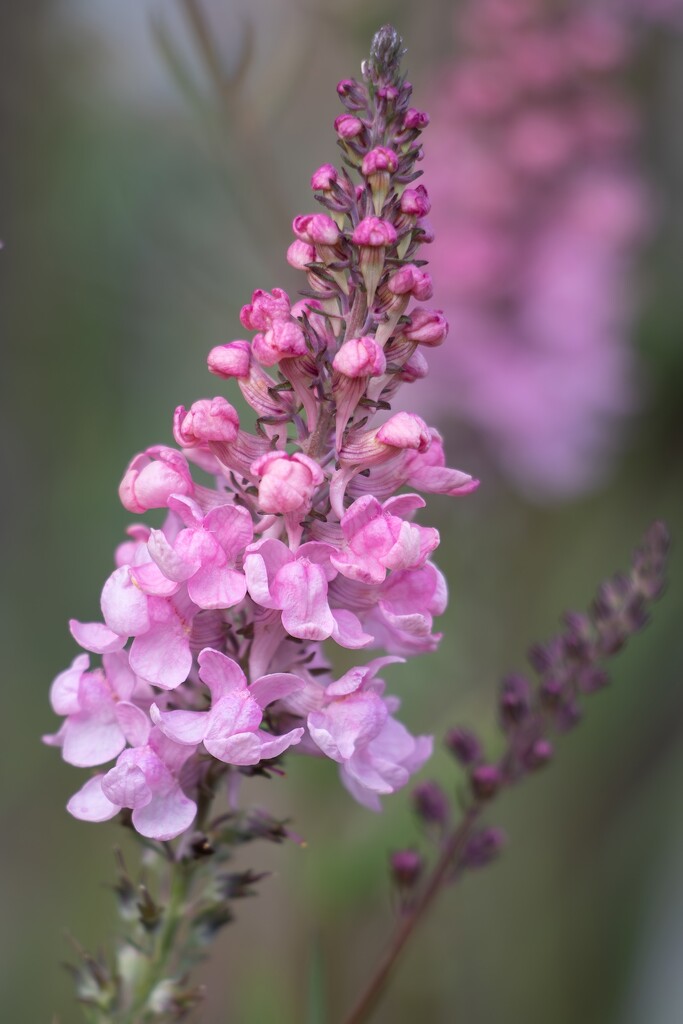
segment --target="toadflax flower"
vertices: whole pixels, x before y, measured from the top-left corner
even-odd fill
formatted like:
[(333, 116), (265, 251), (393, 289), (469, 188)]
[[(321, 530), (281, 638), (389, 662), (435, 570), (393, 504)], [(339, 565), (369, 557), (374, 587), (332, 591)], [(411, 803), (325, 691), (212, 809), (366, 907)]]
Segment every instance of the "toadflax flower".
[[(397, 717), (399, 704), (376, 674), (394, 662), (436, 649), (440, 638), (433, 625), (448, 603), (445, 580), (431, 559), (440, 541), (437, 530), (413, 521), (426, 505), (421, 493), (469, 495), (478, 483), (465, 472), (446, 467), (441, 436), (414, 412), (392, 410), (395, 393), (425, 376), (430, 349), (445, 345), (449, 327), (443, 311), (426, 306), (434, 287), (418, 253), (431, 233), (424, 220), (430, 204), (417, 167), (427, 115), (410, 105), (411, 87), (399, 73), (400, 40), (388, 27), (378, 34), (361, 81), (346, 78), (337, 89), (345, 111), (334, 124), (343, 155), (339, 168), (327, 163), (314, 172), (310, 183), (323, 212), (296, 216), (287, 260), (305, 274), (305, 298), (294, 303), (282, 288), (258, 289), (240, 313), (241, 327), (251, 335), (212, 347), (207, 364), (215, 382), (236, 383), (255, 416), (254, 426), (242, 423), (228, 397), (216, 395), (177, 408), (168, 429), (179, 448), (156, 444), (132, 458), (118, 491), (123, 504), (133, 515), (162, 510), (161, 526), (132, 526), (101, 593), (102, 622), (71, 622), (72, 636), (101, 666), (82, 653), (53, 683), (51, 702), (64, 724), (44, 741), (60, 748), (66, 761), (79, 767), (100, 769), (69, 801), (68, 810), (80, 820), (105, 821), (126, 810), (135, 829), (145, 837), (167, 841), (190, 830), (208, 791), (223, 777), (273, 761), (287, 751), (338, 762), (344, 787), (361, 803), (378, 810), (381, 798), (404, 786), (431, 754), (431, 737), (413, 736)], [(346, 647), (357, 665), (334, 679), (322, 647), (327, 642)], [(384, 652), (367, 663), (364, 651)]]
[[(547, 3), (537, 0), (466, 0), (455, 15), (456, 32), (463, 45), (456, 64), (440, 72), (433, 89), (433, 138), (423, 164), (440, 230), (430, 251), (435, 292), (451, 323), (450, 340), (428, 356), (433, 370), (417, 397), (444, 426), (456, 419), (467, 422), (484, 441), (505, 475), (525, 490), (540, 496), (560, 497), (593, 487), (602, 477), (626, 419), (637, 401), (634, 355), (628, 338), (634, 322), (634, 267), (650, 221), (649, 201), (636, 159), (638, 116), (623, 81), (632, 47), (623, 4)], [(409, 336), (416, 339), (431, 327), (423, 315), (413, 315)], [(408, 203), (406, 218), (416, 218), (420, 204)]]

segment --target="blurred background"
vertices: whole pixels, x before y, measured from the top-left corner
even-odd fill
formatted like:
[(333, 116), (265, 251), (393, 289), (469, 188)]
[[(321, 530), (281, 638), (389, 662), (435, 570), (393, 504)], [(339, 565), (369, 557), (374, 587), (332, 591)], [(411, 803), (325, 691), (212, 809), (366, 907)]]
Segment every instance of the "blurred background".
[[(512, 839), (501, 861), (446, 895), (406, 957), (375, 1020), (385, 1022), (666, 1024), (683, 1019), (683, 814), (683, 688), (681, 516), (683, 265), (683, 4), (678, 0), (605, 0), (604, 7), (539, 0), (347, 0), (334, 5), (305, 0), (202, 0), (209, 33), (202, 43), (191, 0), (28, 0), (1, 5), (0, 30), (0, 333), (3, 357), (3, 613), (0, 618), (7, 704), (1, 753), (0, 988), (3, 1020), (31, 1023), (79, 1020), (66, 972), (66, 929), (90, 949), (105, 944), (115, 921), (112, 847), (127, 840), (115, 823), (95, 827), (69, 818), (63, 806), (83, 777), (39, 741), (57, 726), (48, 704), (48, 684), (76, 653), (65, 621), (97, 617), (99, 592), (128, 519), (115, 492), (131, 454), (153, 443), (169, 443), (174, 405), (215, 394), (204, 364), (209, 347), (240, 335), (238, 312), (255, 287), (302, 287), (284, 258), (293, 215), (312, 208), (308, 177), (321, 162), (335, 162), (336, 81), (357, 73), (375, 29), (390, 19), (405, 36), (415, 104), (430, 111), (423, 179), (433, 202), (435, 304), (447, 311), (453, 327), (428, 376), (403, 400), (436, 422), (446, 436), (450, 463), (482, 477), (479, 494), (463, 502), (431, 500), (429, 514), (443, 534), (439, 560), (452, 586), (440, 652), (391, 672), (412, 732), (438, 732), (459, 721), (495, 734), (494, 695), (498, 677), (523, 663), (528, 644), (551, 634), (563, 609), (586, 606), (599, 579), (623, 565), (648, 522), (663, 516), (677, 537), (669, 591), (650, 626), (614, 664), (614, 686), (590, 701), (582, 728), (559, 744), (558, 763), (496, 806), (491, 822), (503, 825)], [(243, 864), (274, 872), (218, 944), (203, 976), (210, 994), (196, 1021), (295, 1024), (308, 1020), (310, 992), (323, 990), (334, 1022), (364, 982), (391, 926), (388, 851), (421, 841), (407, 791), (392, 797), (381, 819), (355, 804), (340, 786), (333, 766), (291, 757), (287, 781), (248, 782), (246, 798), (292, 820), (307, 844), (249, 850)], [(458, 774), (440, 752), (422, 773), (453, 789)]]

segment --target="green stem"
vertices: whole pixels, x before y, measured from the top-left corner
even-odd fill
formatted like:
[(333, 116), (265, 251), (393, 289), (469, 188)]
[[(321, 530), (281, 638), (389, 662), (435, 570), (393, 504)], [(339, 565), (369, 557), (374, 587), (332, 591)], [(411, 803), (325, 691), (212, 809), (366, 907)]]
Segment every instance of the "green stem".
[(148, 1019), (145, 1008), (150, 996), (159, 982), (170, 975), (170, 964), (175, 952), (175, 941), (183, 921), (187, 900), (193, 880), (193, 866), (192, 862), (174, 861), (169, 864), (170, 883), (168, 900), (160, 926), (154, 936), (154, 943), (147, 967), (140, 977), (131, 1007), (121, 1020), (121, 1024), (139, 1024)]

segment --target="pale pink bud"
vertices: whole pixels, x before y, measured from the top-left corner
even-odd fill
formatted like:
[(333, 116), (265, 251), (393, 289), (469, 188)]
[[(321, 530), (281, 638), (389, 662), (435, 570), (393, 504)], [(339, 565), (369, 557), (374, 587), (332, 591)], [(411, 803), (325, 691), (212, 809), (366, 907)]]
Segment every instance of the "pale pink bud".
[(411, 264), (407, 264), (394, 273), (388, 280), (387, 285), (390, 292), (395, 295), (410, 295), (421, 301), (427, 300), (433, 295), (433, 288), (430, 275), (426, 272)]
[(244, 340), (237, 340), (233, 342), (213, 347), (209, 353), (207, 361), (209, 371), (217, 376), (225, 378), (247, 378), (251, 363), (251, 346), (249, 342)]
[(123, 505), (128, 511), (139, 514), (151, 509), (166, 507), (170, 495), (192, 495), (194, 487), (187, 461), (181, 452), (164, 446), (153, 446), (133, 458), (126, 471), (119, 487), (119, 496)]
[(340, 137), (344, 139), (349, 139), (357, 137), (363, 130), (364, 126), (362, 121), (358, 118), (350, 114), (342, 114), (335, 119), (334, 126), (335, 130)]
[(270, 452), (255, 460), (251, 467), (252, 474), (260, 479), (258, 494), (259, 508), (267, 514), (284, 514), (294, 512), (306, 512), (310, 507), (314, 492), (323, 481), (324, 475), (318, 464), (303, 453), (288, 454), (283, 452)]
[(175, 409), (173, 431), (176, 442), (183, 447), (194, 447), (203, 443), (223, 441), (231, 444), (236, 439), (239, 428), (239, 417), (232, 405), (224, 398), (219, 396), (211, 400), (205, 399), (194, 402), (188, 411), (181, 405)]
[(402, 411), (389, 418), (377, 431), (376, 437), (379, 442), (389, 446), (401, 449), (413, 449), (423, 453), (431, 443), (431, 433), (425, 422), (417, 415)]
[(431, 205), (426, 188), (420, 184), (416, 189), (406, 188), (402, 194), (400, 201), (400, 208), (403, 213), (420, 218), (424, 216), (431, 210)]
[(314, 247), (301, 239), (296, 239), (288, 248), (286, 257), (288, 264), (298, 270), (306, 270), (307, 265), (316, 261), (316, 252)]
[(448, 321), (441, 310), (430, 310), (419, 307), (411, 311), (410, 317), (411, 323), (404, 327), (402, 333), (408, 340), (434, 347), (440, 345), (446, 338), (449, 328)]
[(256, 359), (264, 366), (273, 366), (283, 359), (301, 356), (307, 351), (304, 334), (299, 324), (291, 320), (287, 321), (275, 321), (271, 329), (262, 334), (255, 334), (252, 350)]
[(427, 376), (429, 369), (427, 360), (423, 354), (419, 351), (415, 351), (405, 362), (401, 368), (399, 376), (401, 380), (406, 383), (412, 383)]
[(270, 293), (258, 288), (253, 294), (251, 303), (242, 307), (240, 319), (244, 327), (249, 330), (265, 330), (271, 327), (274, 321), (288, 317), (290, 313), (290, 301), (286, 292), (279, 288), (274, 288)]
[(371, 150), (364, 156), (361, 168), (362, 174), (366, 177), (382, 171), (393, 173), (397, 170), (398, 164), (398, 156), (394, 151), (385, 147), (379, 146)]
[(325, 214), (308, 214), (295, 217), (292, 226), (297, 238), (312, 245), (325, 245), (330, 246), (335, 245), (339, 238), (339, 228), (332, 218)]
[(311, 178), (311, 188), (314, 190), (329, 191), (334, 183), (338, 181), (338, 173), (335, 167), (330, 164), (324, 164), (315, 171)]
[(421, 219), (413, 233), (413, 239), (420, 244), (430, 244), (434, 242), (435, 235), (430, 223), (425, 219)]
[(425, 112), (420, 111), (414, 108), (409, 108), (405, 113), (403, 125), (405, 129), (412, 130), (411, 129), (422, 130), (429, 124), (430, 120), (429, 115)]
[(371, 247), (382, 247), (395, 244), (397, 240), (396, 230), (390, 222), (376, 216), (369, 216), (360, 221), (354, 230), (352, 236), (352, 241), (355, 245)]
[(346, 341), (335, 355), (333, 362), (333, 369), (347, 377), (352, 378), (371, 376), (384, 373), (386, 366), (386, 360), (383, 350), (372, 337), (364, 336), (359, 338)]

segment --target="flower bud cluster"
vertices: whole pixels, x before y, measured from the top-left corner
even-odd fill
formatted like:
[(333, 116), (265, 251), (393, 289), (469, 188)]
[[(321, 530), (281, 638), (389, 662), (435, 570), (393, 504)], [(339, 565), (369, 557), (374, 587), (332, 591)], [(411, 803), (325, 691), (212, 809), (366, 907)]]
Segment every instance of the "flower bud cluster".
[[(431, 298), (432, 284), (417, 254), (431, 233), (422, 220), (430, 206), (425, 188), (414, 184), (422, 154), (419, 137), (429, 118), (409, 106), (411, 87), (399, 74), (400, 45), (382, 35), (360, 82), (346, 79), (337, 90), (347, 111), (334, 123), (346, 165), (340, 170), (327, 163), (312, 175), (315, 198), (325, 211), (295, 217), (288, 261), (307, 275), (305, 298), (293, 303), (283, 289), (257, 290), (241, 312), (241, 324), (250, 335), (212, 348), (207, 367), (221, 382), (234, 379), (257, 418), (254, 430), (245, 429), (233, 405), (222, 394), (176, 409), (172, 427), (177, 449), (158, 444), (134, 456), (118, 490), (127, 511), (165, 510), (161, 527), (132, 526), (101, 593), (102, 622), (71, 622), (72, 635), (85, 651), (52, 683), (51, 704), (65, 722), (46, 742), (59, 747), (68, 763), (98, 770), (68, 802), (76, 818), (103, 822), (126, 808), (138, 833), (157, 840), (169, 840), (191, 829), (208, 773), (251, 770), (291, 750), (337, 761), (345, 787), (363, 804), (379, 810), (381, 796), (399, 789), (432, 753), (432, 737), (411, 735), (395, 716), (400, 702), (386, 694), (380, 674), (387, 665), (435, 648), (440, 639), (432, 621), (446, 609), (446, 582), (430, 558), (440, 540), (436, 530), (413, 522), (425, 500), (415, 491), (465, 495), (478, 485), (468, 474), (446, 467), (440, 436), (413, 413), (391, 413), (391, 399), (400, 385), (423, 377), (427, 368), (421, 352), (444, 342), (448, 327), (442, 311), (410, 304)], [(324, 640), (356, 652), (379, 649), (384, 653), (334, 678), (322, 647)]]

